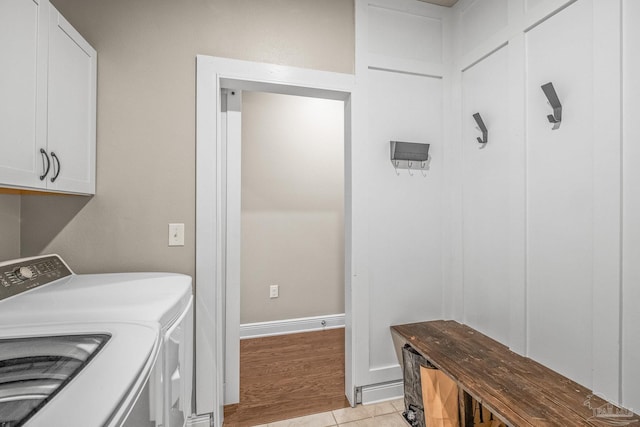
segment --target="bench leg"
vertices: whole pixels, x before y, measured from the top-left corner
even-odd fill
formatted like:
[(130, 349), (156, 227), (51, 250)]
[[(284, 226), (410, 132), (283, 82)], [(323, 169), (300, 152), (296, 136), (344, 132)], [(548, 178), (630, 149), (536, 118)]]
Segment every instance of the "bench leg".
[(460, 427), (474, 427), (473, 401), (472, 397), (461, 388), (459, 388), (459, 400), (460, 422)]

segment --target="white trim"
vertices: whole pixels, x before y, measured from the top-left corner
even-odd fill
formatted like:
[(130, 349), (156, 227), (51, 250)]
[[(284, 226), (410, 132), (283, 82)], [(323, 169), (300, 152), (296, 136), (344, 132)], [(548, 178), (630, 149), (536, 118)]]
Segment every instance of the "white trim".
[[(333, 315), (317, 316), (311, 317), (273, 321), (242, 324), (240, 326), (240, 339), (244, 339), (264, 337), (283, 335), (295, 333), (318, 331), (341, 328), (345, 327), (345, 314), (335, 314)], [(326, 321), (325, 326), (321, 323)]]
[[(229, 238), (228, 222), (240, 220), (227, 216), (227, 201), (224, 196), (227, 188), (226, 139), (222, 132), (224, 118), (221, 111), (222, 89), (256, 90), (345, 101), (345, 218), (344, 229), (346, 242), (353, 240), (353, 220), (349, 214), (353, 208), (352, 179), (352, 165), (346, 160), (352, 158), (351, 113), (356, 77), (352, 75), (199, 55), (195, 58), (197, 63), (196, 190), (196, 409), (199, 414), (212, 412), (215, 425), (222, 425), (224, 394), (226, 342), (239, 339), (238, 329), (226, 327), (226, 319), (235, 318), (240, 309), (238, 300), (225, 299), (227, 283), (234, 270), (227, 270), (226, 252)], [(345, 383), (347, 398), (353, 401), (352, 339), (347, 339), (345, 350)], [(352, 319), (351, 275), (345, 274), (345, 319)], [(348, 243), (345, 249), (345, 273), (352, 271), (353, 247)], [(351, 338), (351, 322), (347, 320), (345, 334)], [(239, 374), (225, 380), (239, 382)]]
[(211, 414), (206, 414), (204, 415), (194, 415), (188, 418), (186, 422), (186, 427), (211, 427), (212, 425), (211, 418)]
[[(224, 325), (222, 298), (220, 287), (215, 285), (221, 280), (220, 271), (214, 267), (220, 264), (219, 256), (220, 250), (218, 218), (220, 218), (218, 204), (218, 173), (219, 165), (216, 141), (220, 119), (218, 94), (220, 90), (219, 82), (209, 64), (197, 58), (196, 139), (196, 267), (195, 343), (196, 363), (195, 385), (196, 391), (196, 414), (214, 413), (219, 415), (223, 408), (222, 401), (222, 364), (223, 358), (221, 338), (218, 334), (219, 327), (210, 325)], [(221, 417), (216, 424), (221, 425)]]
[(622, 237), (622, 158), (622, 56), (621, 33), (622, 1), (593, 0), (593, 41), (594, 45), (593, 56), (593, 116), (601, 123), (608, 123), (608, 126), (593, 125), (594, 156), (593, 161), (593, 194), (594, 200), (592, 270), (593, 277), (592, 330), (592, 389), (604, 394), (614, 403), (620, 405), (622, 401), (620, 386), (623, 379), (620, 369), (621, 347), (620, 313), (622, 309), (621, 280), (620, 268)]
[(223, 146), (224, 181), (222, 198), (225, 202), (223, 226), (225, 234), (224, 238), (226, 243), (224, 263), (225, 273), (225, 322), (226, 333), (224, 371), (224, 405), (239, 403), (240, 399), (239, 374), (240, 370), (240, 344), (239, 340), (240, 314), (239, 305), (230, 305), (229, 301), (240, 301), (241, 237), (241, 178), (242, 90), (225, 90), (221, 100), (223, 104), (221, 111), (222, 140), (226, 142)]
[(385, 401), (398, 399), (404, 397), (404, 384), (402, 380), (397, 381), (372, 385), (362, 387), (362, 405), (372, 404)]

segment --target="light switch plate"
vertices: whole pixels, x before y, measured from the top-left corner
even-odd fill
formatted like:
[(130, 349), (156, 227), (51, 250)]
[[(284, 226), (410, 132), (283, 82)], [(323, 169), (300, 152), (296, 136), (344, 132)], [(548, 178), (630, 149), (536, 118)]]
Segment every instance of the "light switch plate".
[(280, 297), (279, 296), (279, 285), (270, 285), (270, 294), (269, 296), (271, 299)]
[(168, 246), (184, 246), (184, 223), (170, 223), (169, 226), (168, 242)]

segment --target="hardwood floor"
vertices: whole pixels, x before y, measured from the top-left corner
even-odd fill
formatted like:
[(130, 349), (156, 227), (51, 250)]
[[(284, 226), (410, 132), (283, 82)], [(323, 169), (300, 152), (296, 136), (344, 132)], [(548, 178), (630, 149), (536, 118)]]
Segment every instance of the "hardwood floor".
[(225, 407), (225, 426), (234, 427), (246, 427), (349, 407), (344, 394), (344, 328), (324, 331), (294, 334), (271, 337), (242, 340), (240, 344), (240, 404)]

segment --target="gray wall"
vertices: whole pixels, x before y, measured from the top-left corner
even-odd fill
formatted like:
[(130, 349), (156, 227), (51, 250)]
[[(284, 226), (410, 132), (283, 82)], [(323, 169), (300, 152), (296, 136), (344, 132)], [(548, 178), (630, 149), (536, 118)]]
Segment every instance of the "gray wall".
[(0, 262), (6, 260), (20, 257), (20, 195), (0, 194)]
[[(195, 269), (194, 249), (195, 207), (195, 55), (203, 54), (338, 72), (352, 73), (354, 69), (354, 5), (352, 0), (194, 0), (186, 2), (167, 0), (53, 0), (54, 5), (98, 51), (98, 104), (97, 193), (93, 198), (76, 197), (22, 196), (22, 254), (26, 256), (46, 252), (58, 252), (79, 272), (162, 270), (193, 274)], [(171, 222), (185, 222), (185, 247), (167, 247), (167, 224)]]
[[(337, 101), (265, 93), (243, 92), (242, 114), (241, 313), (241, 324), (344, 313), (344, 103)], [(269, 288), (271, 284), (280, 286), (280, 296), (276, 299), (269, 299)]]

